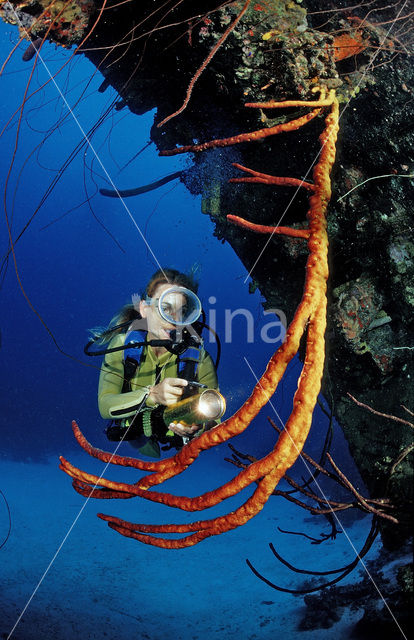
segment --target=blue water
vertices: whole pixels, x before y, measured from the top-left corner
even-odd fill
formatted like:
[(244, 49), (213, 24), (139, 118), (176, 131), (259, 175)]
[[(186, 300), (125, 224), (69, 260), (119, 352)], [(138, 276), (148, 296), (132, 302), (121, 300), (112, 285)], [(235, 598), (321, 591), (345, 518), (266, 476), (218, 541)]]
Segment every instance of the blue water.
[[(220, 387), (228, 402), (227, 416), (237, 409), (250, 392), (276, 346), (256, 338), (265, 324), (260, 293), (248, 293), (249, 275), (228, 244), (213, 238), (214, 222), (200, 212), (201, 202), (177, 182), (124, 203), (98, 195), (97, 187), (108, 186), (108, 175), (119, 188), (137, 187), (189, 166), (190, 158), (159, 158), (153, 144), (122, 171), (118, 171), (148, 142), (154, 113), (136, 117), (127, 110), (112, 112), (60, 176), (60, 168), (115, 97), (109, 88), (104, 95), (96, 92), (103, 79), (87, 61), (75, 57), (46, 87), (37, 89), (50, 78), (44, 65), (38, 63), (28, 92), (38, 91), (26, 103), (16, 138), (21, 103), (33, 64), (20, 61), (26, 45), (20, 45), (0, 79), (2, 127), (12, 118), (1, 139), (1, 184), (6, 183), (6, 205), (14, 239), (30, 218), (56, 175), (59, 181), (16, 245), (17, 274), (11, 257), (1, 288), (2, 442), (0, 487), (10, 506), (12, 525), (10, 537), (0, 551), (3, 578), (0, 609), (0, 635), (6, 638), (133, 638), (166, 639), (241, 638), (269, 640), (281, 631), (288, 638), (347, 638), (351, 624), (363, 614), (346, 612), (333, 628), (301, 633), (296, 628), (305, 610), (302, 598), (275, 591), (255, 577), (244, 562), (246, 557), (270, 580), (288, 588), (298, 588), (304, 580), (281, 566), (271, 554), (267, 543), (272, 541), (291, 563), (312, 569), (334, 568), (351, 560), (370, 528), (369, 517), (340, 516), (338, 539), (313, 546), (305, 538), (279, 533), (278, 527), (317, 536), (330, 530), (328, 524), (280, 498), (272, 497), (261, 513), (243, 527), (182, 551), (165, 551), (122, 538), (95, 517), (98, 510), (137, 522), (184, 522), (235, 510), (251, 493), (252, 487), (206, 514), (188, 515), (140, 500), (87, 502), (72, 490), (70, 479), (57, 468), (60, 453), (82, 468), (100, 475), (104, 464), (81, 453), (71, 431), (71, 419), (76, 419), (90, 442), (108, 450), (96, 401), (99, 362), (87, 361), (83, 353), (89, 327), (106, 324), (133, 293), (139, 292), (159, 265), (186, 270), (199, 265), (200, 296), (223, 341), (219, 373)], [(266, 418), (287, 419), (301, 363), (295, 359), (272, 403), (233, 444), (260, 458), (272, 449), (276, 437)], [(165, 485), (165, 491), (196, 496), (234, 477), (235, 468), (223, 460), (230, 452), (224, 445), (202, 455), (193, 468)], [(317, 458), (328, 426), (326, 416), (317, 409), (307, 450)], [(337, 424), (332, 452), (344, 470), (359, 482)], [(231, 340), (225, 338), (225, 312), (247, 309), (254, 321), (255, 339), (250, 343), (245, 319), (240, 315), (233, 320)], [(41, 53), (52, 76), (72, 54), (47, 45)], [(17, 39), (16, 29), (0, 23), (1, 59), (5, 58)], [(136, 472), (108, 469), (104, 476), (136, 482)], [(4, 501), (0, 503), (0, 540), (6, 535), (9, 521)], [(2, 219), (2, 254), (8, 247), (4, 213)], [(361, 567), (346, 579), (356, 583), (365, 570)], [(307, 473), (299, 460), (294, 475), (299, 479)], [(122, 453), (134, 455), (125, 444)], [(213, 357), (217, 346), (208, 344)], [(113, 237), (94, 218), (95, 214)]]

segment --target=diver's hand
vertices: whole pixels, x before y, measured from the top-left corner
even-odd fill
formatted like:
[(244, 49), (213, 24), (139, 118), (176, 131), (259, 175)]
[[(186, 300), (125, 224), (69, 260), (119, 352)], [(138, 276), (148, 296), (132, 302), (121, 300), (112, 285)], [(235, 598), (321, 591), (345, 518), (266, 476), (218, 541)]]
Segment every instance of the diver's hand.
[(169, 406), (179, 401), (182, 395), (184, 389), (188, 384), (187, 380), (180, 378), (174, 378), (168, 377), (161, 382), (153, 386), (150, 390), (148, 398), (153, 403)]
[(173, 422), (168, 425), (169, 430), (179, 436), (184, 437), (190, 437), (196, 433), (202, 426), (194, 424), (192, 425), (186, 425), (179, 422)]

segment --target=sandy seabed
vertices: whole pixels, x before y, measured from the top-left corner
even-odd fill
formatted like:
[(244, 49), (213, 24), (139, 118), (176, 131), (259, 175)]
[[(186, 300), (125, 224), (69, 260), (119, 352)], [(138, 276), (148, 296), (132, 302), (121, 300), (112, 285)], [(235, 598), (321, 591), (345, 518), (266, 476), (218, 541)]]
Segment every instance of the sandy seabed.
[[(370, 523), (357, 521), (334, 541), (312, 546), (307, 540), (277, 532), (277, 526), (318, 536), (324, 523), (311, 524), (305, 512), (279, 498), (272, 498), (260, 514), (240, 529), (207, 540), (191, 548), (171, 551), (150, 547), (122, 537), (95, 516), (98, 510), (137, 522), (179, 522), (215, 516), (213, 509), (206, 514), (186, 514), (138, 499), (123, 501), (87, 501), (74, 492), (69, 478), (59, 470), (57, 458), (45, 464), (1, 461), (1, 488), (8, 500), (12, 516), (12, 533), (0, 552), (1, 575), (0, 638), (10, 637), (16, 640), (67, 640), (76, 638), (129, 640), (133, 638), (155, 640), (200, 640), (215, 638), (222, 640), (272, 640), (282, 634), (284, 639), (336, 640), (349, 638), (351, 628), (363, 613), (345, 611), (338, 623), (328, 629), (298, 632), (298, 624), (307, 611), (302, 597), (278, 592), (255, 577), (244, 562), (247, 557), (261, 573), (274, 582), (289, 588), (303, 586), (304, 576), (297, 576), (278, 563), (269, 550), (268, 543), (272, 541), (280, 553), (296, 566), (319, 570), (340, 567), (353, 559), (353, 546), (361, 548)], [(213, 478), (210, 469), (204, 462), (191, 478), (193, 496), (214, 487), (234, 475), (234, 470), (219, 466)], [(77, 454), (68, 458), (83, 469), (100, 474), (104, 464)], [(188, 493), (189, 479), (184, 474), (164, 487), (181, 494)], [(132, 471), (116, 468), (106, 472), (106, 477), (136, 481), (138, 476)], [(7, 513), (4, 503), (0, 505), (0, 534), (3, 538), (7, 530)], [(348, 583), (357, 582), (363, 573), (362, 567), (348, 577)], [(220, 505), (222, 513), (240, 504), (240, 496), (230, 504)], [(368, 557), (373, 558), (380, 548), (377, 542)]]

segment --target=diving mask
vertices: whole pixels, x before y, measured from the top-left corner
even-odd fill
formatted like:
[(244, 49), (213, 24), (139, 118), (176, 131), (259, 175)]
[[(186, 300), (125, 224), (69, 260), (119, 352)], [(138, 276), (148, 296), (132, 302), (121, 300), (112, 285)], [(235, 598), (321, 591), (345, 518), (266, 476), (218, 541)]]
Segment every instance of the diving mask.
[(172, 286), (164, 291), (159, 298), (147, 298), (147, 304), (154, 304), (161, 318), (168, 323), (178, 326), (183, 326), (190, 325), (196, 321), (200, 316), (202, 311), (201, 302), (194, 292), (184, 287), (178, 286)]

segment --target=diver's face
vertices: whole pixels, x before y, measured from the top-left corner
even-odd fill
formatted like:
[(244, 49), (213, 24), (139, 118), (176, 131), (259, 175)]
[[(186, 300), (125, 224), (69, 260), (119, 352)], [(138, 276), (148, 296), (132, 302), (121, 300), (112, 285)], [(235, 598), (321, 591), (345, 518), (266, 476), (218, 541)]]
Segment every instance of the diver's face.
[[(175, 325), (163, 319), (160, 314), (158, 308), (158, 303), (160, 296), (168, 289), (172, 286), (167, 283), (158, 286), (153, 294), (151, 302), (150, 304), (145, 301), (140, 301), (140, 312), (142, 317), (146, 319), (148, 331), (148, 339), (169, 339), (172, 330), (176, 329)], [(175, 300), (179, 307), (180, 302), (175, 293)], [(184, 304), (185, 300), (184, 296), (179, 296), (180, 299), (182, 297), (182, 304)]]

